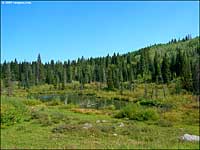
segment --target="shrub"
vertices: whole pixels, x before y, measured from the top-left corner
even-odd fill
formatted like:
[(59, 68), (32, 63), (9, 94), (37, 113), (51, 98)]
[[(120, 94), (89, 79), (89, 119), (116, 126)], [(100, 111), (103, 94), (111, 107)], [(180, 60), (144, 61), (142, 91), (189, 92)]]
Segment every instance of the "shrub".
[(152, 106), (160, 106), (161, 104), (158, 100), (146, 99), (142, 99), (139, 103), (141, 104), (139, 105)]
[(175, 104), (169, 103), (164, 103), (160, 105), (160, 108), (164, 111), (168, 111), (175, 107)]
[(78, 132), (79, 127), (77, 126), (71, 125), (67, 125), (63, 124), (65, 125), (60, 125), (56, 127), (55, 126), (52, 130), (53, 133), (61, 133), (68, 132), (72, 132), (77, 130)]
[(48, 126), (52, 125), (52, 123), (51, 119), (49, 115), (45, 113), (40, 113), (39, 116), (38, 120), (37, 118), (37, 123), (41, 124), (43, 126)]
[(136, 114), (136, 108), (137, 110), (136, 105), (128, 105), (126, 106), (120, 110), (121, 111), (114, 116), (117, 118), (130, 118), (128, 119), (132, 118), (133, 115)]
[(1, 124), (4, 125), (8, 126), (17, 123), (24, 121), (28, 121), (30, 119), (29, 112), (25, 105), (24, 105), (20, 99), (11, 98), (3, 97), (2, 96), (1, 103)]
[(71, 103), (67, 104), (59, 106), (60, 109), (67, 109), (78, 108), (79, 106), (75, 104), (74, 104)]
[(42, 103), (41, 101), (33, 99), (26, 99), (28, 100), (23, 100), (23, 102), (25, 105), (32, 106), (38, 105)]
[(156, 123), (158, 126), (165, 127), (172, 127), (173, 125), (174, 124), (170, 121), (162, 119), (161, 119)]
[(156, 110), (152, 108), (147, 108), (145, 109), (139, 105), (129, 105), (121, 109), (119, 113), (114, 117), (119, 118), (128, 118), (132, 120), (144, 121), (149, 120), (156, 120), (160, 117), (159, 116)]
[(22, 131), (26, 129), (27, 128), (23, 125), (21, 125), (17, 127), (16, 130), (17, 131)]
[(60, 100), (56, 99), (54, 100), (52, 100), (48, 102), (47, 103), (48, 106), (55, 106), (63, 104), (62, 103)]
[(55, 112), (51, 114), (51, 121), (54, 123), (59, 123), (59, 122), (64, 120), (65, 116), (61, 113), (57, 112)]
[(98, 129), (100, 129), (101, 132), (110, 133), (114, 133), (115, 131), (115, 127), (113, 126), (99, 126)]
[(155, 109), (149, 108), (148, 109), (140, 111), (138, 113), (137, 112), (135, 116), (132, 116), (134, 117), (130, 119), (132, 119), (141, 121), (146, 120), (156, 120), (160, 117), (159, 116)]
[(105, 107), (104, 108), (104, 109), (113, 110), (117, 109), (116, 108), (115, 105), (110, 105)]
[(41, 116), (41, 112), (37, 110), (32, 110), (31, 113), (31, 119), (39, 119)]

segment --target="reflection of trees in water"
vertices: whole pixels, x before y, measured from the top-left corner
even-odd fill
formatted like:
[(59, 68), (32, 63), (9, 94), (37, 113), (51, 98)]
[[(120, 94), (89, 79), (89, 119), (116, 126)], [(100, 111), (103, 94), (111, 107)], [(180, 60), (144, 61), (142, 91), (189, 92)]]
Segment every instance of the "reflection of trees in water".
[(100, 109), (105, 108), (109, 106), (114, 105), (116, 109), (119, 109), (123, 107), (130, 102), (119, 100), (114, 99), (110, 100), (101, 98), (98, 98), (94, 96), (83, 95), (73, 94), (69, 94), (61, 95), (57, 94), (54, 94), (50, 95), (35, 95), (35, 99), (36, 97), (42, 101), (46, 101), (59, 100), (63, 102), (65, 104), (73, 104), (77, 105), (82, 108), (89, 108)]

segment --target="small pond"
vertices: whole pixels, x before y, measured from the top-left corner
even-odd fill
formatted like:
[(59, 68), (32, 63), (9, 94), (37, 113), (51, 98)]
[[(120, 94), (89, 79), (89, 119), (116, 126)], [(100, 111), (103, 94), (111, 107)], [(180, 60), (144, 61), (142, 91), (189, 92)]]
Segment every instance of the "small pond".
[(108, 100), (101, 98), (99, 98), (94, 95), (88, 95), (70, 94), (61, 94), (63, 95), (56, 94), (46, 95), (42, 94), (42, 95), (33, 96), (35, 98), (39, 99), (44, 102), (46, 101), (50, 101), (55, 100), (57, 99), (61, 101), (65, 104), (73, 104), (77, 105), (81, 108), (89, 108), (100, 109), (114, 105), (116, 109), (119, 109), (125, 106), (129, 103), (132, 103), (130, 102), (119, 100), (111, 99), (113, 100)]

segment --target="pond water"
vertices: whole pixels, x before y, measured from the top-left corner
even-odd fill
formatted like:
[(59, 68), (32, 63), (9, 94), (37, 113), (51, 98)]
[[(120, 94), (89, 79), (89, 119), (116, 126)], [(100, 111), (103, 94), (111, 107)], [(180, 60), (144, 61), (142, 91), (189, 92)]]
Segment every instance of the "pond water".
[(57, 94), (53, 94), (51, 95), (40, 95), (34, 96), (35, 98), (40, 99), (40, 100), (45, 102), (46, 101), (56, 100), (57, 99), (61, 101), (65, 104), (73, 104), (77, 105), (81, 108), (89, 108), (100, 109), (111, 106), (115, 106), (115, 109), (119, 109), (125, 106), (130, 102), (119, 100), (114, 100), (116, 99), (110, 100), (111, 99), (107, 100), (102, 98), (99, 98), (94, 95), (87, 95), (69, 94), (63, 94), (61, 95)]

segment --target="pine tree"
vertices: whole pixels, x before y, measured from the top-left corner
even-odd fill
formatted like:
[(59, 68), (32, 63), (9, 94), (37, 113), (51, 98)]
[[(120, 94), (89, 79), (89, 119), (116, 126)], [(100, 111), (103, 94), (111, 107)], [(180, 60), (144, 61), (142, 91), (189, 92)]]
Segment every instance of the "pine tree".
[(15, 58), (14, 62), (11, 62), (11, 70), (13, 73), (12, 72), (13, 76), (13, 80), (18, 81), (19, 81), (19, 66), (17, 61)]
[(62, 90), (64, 90), (66, 85), (66, 69), (64, 67), (63, 71), (63, 75), (62, 86)]
[(153, 81), (157, 81), (158, 83), (160, 76), (161, 78), (161, 71), (160, 64), (157, 51), (155, 52), (154, 61), (154, 69), (155, 69), (153, 74), (152, 77)]
[(175, 55), (172, 55), (171, 58), (170, 68), (171, 76), (171, 80), (173, 80), (176, 76), (176, 59)]
[(192, 76), (190, 62), (188, 56), (187, 57), (186, 53), (184, 53), (183, 56), (182, 73), (181, 71), (182, 86), (183, 88), (189, 91), (192, 91)]
[(41, 62), (41, 58), (39, 53), (38, 55), (37, 61), (36, 72), (36, 84), (38, 85), (40, 82), (40, 77), (41, 79), (40, 72), (41, 68), (40, 70)]
[(107, 83), (108, 89), (113, 89), (114, 87), (113, 82), (113, 78), (111, 77), (113, 77), (112, 73), (112, 69), (111, 66), (109, 66), (108, 71)]
[(144, 76), (146, 69), (145, 56), (144, 52), (143, 51), (140, 57), (140, 64), (139, 62), (140, 66), (139, 70), (140, 68), (140, 71), (139, 71), (142, 77)]
[(178, 47), (177, 49), (176, 62), (175, 69), (176, 67), (176, 74), (177, 78), (179, 76), (181, 76), (183, 67), (182, 68), (183, 60), (183, 56), (182, 52)]
[(115, 67), (112, 74), (113, 78), (112, 76), (114, 84), (115, 89), (116, 88), (119, 89), (120, 85), (120, 80), (119, 82), (120, 78), (119, 80), (120, 76), (119, 73), (119, 69)]
[(37, 62), (36, 65), (37, 63), (36, 68), (36, 84), (40, 84), (44, 82), (45, 78), (44, 68), (42, 63), (40, 54), (38, 54)]
[(71, 83), (72, 81), (72, 68), (69, 60), (68, 62), (67, 73), (67, 77), (68, 83)]
[(128, 81), (128, 77), (127, 66), (125, 62), (122, 62), (122, 66), (123, 80), (124, 82)]
[(120, 88), (120, 92), (122, 96), (123, 93), (123, 79), (122, 68), (120, 68), (119, 71), (119, 76)]
[(105, 83), (107, 82), (106, 71), (104, 67), (102, 65), (102, 82)]
[(169, 83), (170, 79), (170, 66), (169, 59), (166, 53), (165, 55), (162, 62), (162, 66), (161, 70), (164, 83)]
[(13, 89), (13, 84), (11, 78), (12, 76), (10, 68), (10, 63), (8, 63), (6, 68), (5, 75), (5, 86), (7, 89), (7, 95), (10, 96), (12, 95)]
[(30, 87), (30, 78), (29, 80), (30, 74), (30, 67), (28, 63), (24, 64), (26, 65), (25, 68), (25, 87), (28, 88)]

